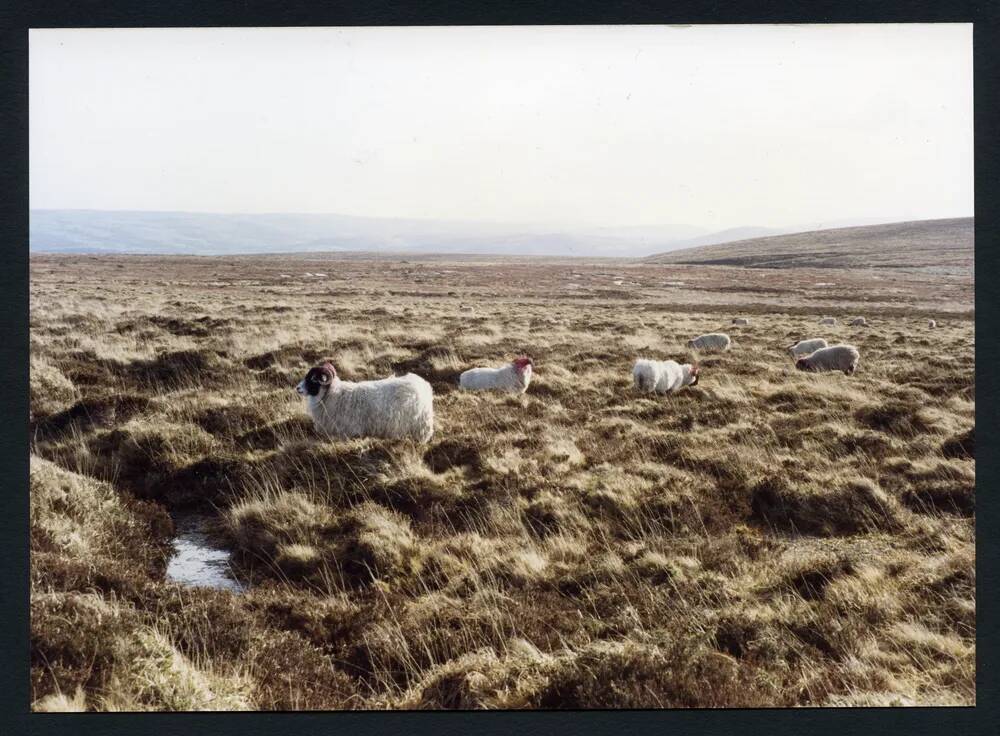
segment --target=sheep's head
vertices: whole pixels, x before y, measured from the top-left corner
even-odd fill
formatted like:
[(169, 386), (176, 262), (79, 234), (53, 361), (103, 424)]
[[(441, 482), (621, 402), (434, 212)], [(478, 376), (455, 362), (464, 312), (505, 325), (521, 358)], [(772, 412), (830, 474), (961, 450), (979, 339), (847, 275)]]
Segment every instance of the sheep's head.
[(333, 365), (326, 361), (323, 365), (311, 368), (302, 381), (297, 385), (296, 390), (300, 395), (316, 397), (322, 399), (327, 393), (336, 377), (336, 372)]
[(512, 361), (511, 364), (514, 368), (516, 372), (516, 379), (524, 389), (527, 389), (532, 377), (532, 369), (533, 363), (531, 357), (523, 356)]
[(686, 345), (689, 349), (693, 349), (696, 347), (695, 342), (693, 339), (688, 341)]
[(698, 385), (700, 370), (699, 364), (697, 363), (683, 366), (687, 369), (687, 375), (689, 379), (685, 384), (689, 386), (694, 386)]
[(807, 358), (799, 358), (796, 362), (795, 366), (797, 370), (808, 371), (814, 370), (813, 366)]

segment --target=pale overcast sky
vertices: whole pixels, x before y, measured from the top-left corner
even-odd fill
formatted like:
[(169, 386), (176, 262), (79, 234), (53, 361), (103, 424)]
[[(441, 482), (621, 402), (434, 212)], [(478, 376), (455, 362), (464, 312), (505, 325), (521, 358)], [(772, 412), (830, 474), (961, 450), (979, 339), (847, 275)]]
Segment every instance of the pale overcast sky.
[(972, 24), (919, 25), (229, 29), (43, 30), (30, 33), (30, 195), (32, 208), (183, 210), (210, 212), (317, 212), (377, 216), (617, 226), (683, 223), (717, 229), (745, 225), (777, 226), (849, 218), (920, 219), (973, 214)]

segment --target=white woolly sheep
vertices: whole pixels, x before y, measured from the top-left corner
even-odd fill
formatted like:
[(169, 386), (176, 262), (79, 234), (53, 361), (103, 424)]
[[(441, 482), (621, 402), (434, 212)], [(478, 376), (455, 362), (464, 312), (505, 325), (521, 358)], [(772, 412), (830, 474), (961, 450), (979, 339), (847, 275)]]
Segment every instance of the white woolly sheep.
[(807, 355), (812, 353), (821, 348), (829, 346), (826, 340), (822, 338), (801, 340), (785, 349), (794, 357), (801, 355)]
[(833, 325), (837, 324), (836, 318), (832, 317), (824, 317), (819, 320), (819, 324), (824, 325)]
[(698, 384), (699, 370), (698, 364), (679, 364), (673, 360), (659, 361), (644, 359), (637, 359), (633, 369), (634, 389), (644, 393), (671, 393), (685, 386), (693, 386)]
[(341, 381), (330, 362), (311, 369), (297, 387), (297, 392), (305, 397), (307, 408), (317, 430), (337, 438), (364, 437), (376, 437), (392, 439), (413, 439), (423, 443), (433, 436), (433, 390), (428, 382), (413, 373), (379, 380), (356, 382)]
[(850, 345), (835, 345), (826, 348), (822, 348), (805, 357), (800, 357), (796, 362), (796, 369), (806, 371), (822, 372), (827, 371), (842, 371), (847, 375), (851, 375), (856, 371), (860, 356), (859, 350), (855, 347)]
[(860, 316), (853, 319), (849, 322), (849, 326), (867, 326), (867, 322), (865, 317)]
[(937, 327), (937, 322), (933, 319), (929, 319), (928, 322), (928, 328), (932, 328), (932, 329)]
[(729, 335), (721, 333), (713, 333), (694, 338), (687, 343), (687, 347), (691, 349), (703, 351), (725, 351), (730, 348), (731, 342)]
[(487, 368), (483, 367), (466, 370), (459, 376), (459, 385), (462, 390), (496, 390), (520, 393), (524, 393), (527, 389), (532, 376), (533, 366), (532, 360), (527, 357), (521, 357), (500, 368)]
[(738, 317), (732, 319), (732, 326), (749, 326), (751, 321), (747, 318)]

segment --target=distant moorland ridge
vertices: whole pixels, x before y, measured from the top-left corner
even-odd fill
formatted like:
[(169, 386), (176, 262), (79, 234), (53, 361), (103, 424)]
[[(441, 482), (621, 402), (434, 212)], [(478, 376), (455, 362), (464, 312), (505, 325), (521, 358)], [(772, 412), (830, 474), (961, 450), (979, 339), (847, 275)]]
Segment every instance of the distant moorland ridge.
[(840, 228), (756, 238), (683, 249), (651, 256), (645, 260), (653, 263), (690, 264), (771, 268), (815, 267), (846, 268), (869, 267), (953, 271), (957, 269), (971, 269), (974, 261), (974, 218), (956, 218)]

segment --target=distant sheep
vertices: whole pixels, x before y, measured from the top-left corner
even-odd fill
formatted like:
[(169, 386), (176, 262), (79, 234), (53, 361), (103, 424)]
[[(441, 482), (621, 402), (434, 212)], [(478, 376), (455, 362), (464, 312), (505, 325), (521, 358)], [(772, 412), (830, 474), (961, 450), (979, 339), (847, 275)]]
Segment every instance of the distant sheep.
[(349, 382), (340, 380), (331, 364), (325, 363), (311, 369), (297, 387), (297, 392), (305, 397), (307, 408), (317, 430), (337, 438), (364, 437), (376, 437), (394, 439), (411, 439), (421, 442), (427, 442), (433, 434), (433, 390), (428, 382), (413, 374), (373, 381)]
[(836, 345), (820, 349), (807, 356), (799, 358), (795, 363), (798, 370), (819, 372), (830, 371), (842, 371), (847, 375), (852, 375), (857, 369), (860, 356), (859, 350), (855, 347), (850, 345)]
[(929, 319), (928, 322), (928, 328), (932, 329), (937, 327), (937, 322), (933, 319)]
[(867, 326), (867, 322), (865, 317), (860, 316), (855, 318), (850, 321), (849, 326)]
[(729, 335), (721, 333), (713, 333), (694, 338), (687, 343), (687, 347), (691, 349), (703, 351), (725, 351), (730, 348), (731, 342)]
[(813, 339), (801, 340), (785, 349), (794, 357), (801, 355), (807, 355), (812, 353), (821, 348), (829, 346), (826, 340), (822, 338), (815, 338)]
[(533, 366), (532, 360), (527, 357), (521, 357), (500, 368), (475, 368), (467, 370), (459, 376), (459, 388), (466, 390), (494, 390), (523, 393), (527, 390), (532, 376)]
[(749, 326), (751, 321), (747, 318), (738, 317), (732, 319), (732, 326)]
[(819, 320), (819, 324), (824, 325), (837, 325), (837, 320), (833, 317), (824, 317)]
[(693, 386), (698, 384), (699, 368), (698, 363), (681, 365), (672, 360), (660, 361), (640, 359), (634, 364), (633, 375), (635, 389), (644, 393), (671, 393), (685, 386)]

